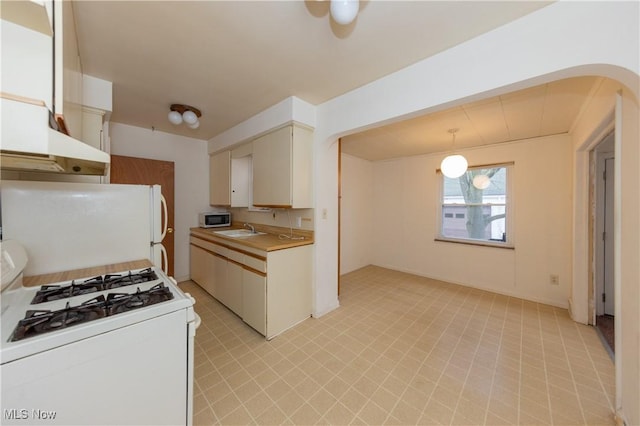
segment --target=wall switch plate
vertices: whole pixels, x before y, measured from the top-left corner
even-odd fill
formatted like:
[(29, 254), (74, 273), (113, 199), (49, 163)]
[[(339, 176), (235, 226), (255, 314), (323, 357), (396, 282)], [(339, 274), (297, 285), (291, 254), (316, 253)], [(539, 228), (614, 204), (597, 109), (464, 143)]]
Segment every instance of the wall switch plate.
[(324, 208), (322, 210), (322, 219), (327, 219), (327, 210), (328, 209)]

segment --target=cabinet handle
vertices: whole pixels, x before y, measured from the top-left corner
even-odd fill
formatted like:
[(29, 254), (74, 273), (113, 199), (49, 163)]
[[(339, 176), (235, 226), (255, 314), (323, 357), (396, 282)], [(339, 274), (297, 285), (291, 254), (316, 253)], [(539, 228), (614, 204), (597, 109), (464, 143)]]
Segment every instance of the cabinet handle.
[(173, 233), (173, 228), (169, 227), (168, 227), (166, 232), (169, 234)]

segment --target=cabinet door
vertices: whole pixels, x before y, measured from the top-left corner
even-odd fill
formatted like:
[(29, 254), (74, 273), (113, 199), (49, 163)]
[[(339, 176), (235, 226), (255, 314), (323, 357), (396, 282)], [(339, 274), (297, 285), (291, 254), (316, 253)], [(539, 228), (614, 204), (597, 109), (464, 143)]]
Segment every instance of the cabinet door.
[(82, 141), (89, 145), (101, 150), (104, 150), (103, 141), (103, 117), (104, 113), (102, 112), (87, 108), (83, 108), (82, 113), (83, 118), (82, 121)]
[(230, 194), (231, 192), (230, 183), (231, 151), (224, 151), (210, 156), (210, 205), (230, 206), (231, 202)]
[(246, 269), (242, 269), (242, 319), (253, 328), (263, 335), (266, 335), (266, 276), (261, 275)]
[(209, 272), (212, 281), (210, 294), (223, 303), (225, 303), (224, 299), (227, 299), (227, 294), (225, 284), (227, 280), (227, 263), (226, 258), (214, 255), (213, 254)]
[(213, 277), (214, 256), (202, 249), (191, 244), (190, 249), (190, 278), (210, 294), (215, 297), (215, 293)]
[(248, 207), (251, 184), (251, 176), (252, 158), (250, 155), (231, 159), (231, 207)]
[(231, 309), (232, 311), (241, 316), (243, 307), (242, 290), (242, 275), (243, 267), (233, 262), (228, 261), (227, 266), (227, 281), (225, 287), (226, 287), (227, 301), (225, 305)]
[(290, 207), (292, 203), (292, 182), (291, 178), (292, 168), (292, 127), (288, 126), (265, 135), (255, 140), (253, 144), (253, 204), (257, 206), (275, 206)]

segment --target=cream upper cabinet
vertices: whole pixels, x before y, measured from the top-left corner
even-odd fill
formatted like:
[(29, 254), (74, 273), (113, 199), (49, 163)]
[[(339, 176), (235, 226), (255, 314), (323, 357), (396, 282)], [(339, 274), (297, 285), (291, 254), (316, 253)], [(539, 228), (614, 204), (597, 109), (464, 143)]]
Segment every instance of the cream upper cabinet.
[(54, 111), (57, 116), (63, 116), (69, 135), (77, 139), (82, 139), (83, 126), (82, 122), (83, 118), (82, 106), (83, 100), (83, 79), (74, 19), (73, 4), (69, 1), (56, 1), (53, 3), (54, 11), (53, 29), (54, 33)]
[[(43, 4), (27, 1), (2, 1), (0, 8), (0, 15), (1, 19), (0, 32), (2, 59), (1, 63), (2, 87), (2, 93), (44, 103), (49, 109), (53, 108), (52, 100), (53, 84), (53, 55), (51, 26), (48, 20), (47, 10)], [(41, 31), (34, 31), (35, 27), (41, 27)]]
[(253, 141), (253, 206), (273, 207), (312, 208), (312, 150), (313, 132), (308, 129), (294, 125), (290, 125), (267, 134)]
[(82, 141), (89, 145), (101, 150), (106, 150), (104, 145), (103, 124), (105, 113), (104, 111), (97, 110), (85, 107), (82, 110)]
[(227, 150), (211, 155), (210, 156), (209, 173), (210, 171), (210, 205), (217, 206), (230, 206), (231, 202), (230, 190), (231, 176), (231, 151)]
[(251, 144), (247, 144), (238, 149), (224, 151), (210, 156), (210, 205), (237, 207), (249, 207), (252, 169)]

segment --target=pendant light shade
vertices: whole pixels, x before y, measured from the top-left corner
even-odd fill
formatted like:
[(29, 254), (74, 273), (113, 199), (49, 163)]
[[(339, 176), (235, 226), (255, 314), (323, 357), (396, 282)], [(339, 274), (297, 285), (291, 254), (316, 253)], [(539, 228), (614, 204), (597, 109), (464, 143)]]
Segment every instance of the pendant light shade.
[[(451, 178), (457, 178), (461, 176), (466, 172), (468, 167), (468, 163), (464, 156), (457, 154), (453, 154), (446, 157), (442, 160), (440, 168), (442, 172), (446, 177)], [(453, 135), (452, 150), (453, 151), (455, 147), (455, 134), (459, 129), (450, 129), (447, 131)]]
[(461, 155), (449, 155), (442, 161), (441, 166), (441, 170), (443, 174), (447, 177), (452, 178), (457, 178), (461, 176), (466, 172), (468, 165), (467, 160)]
[(490, 178), (486, 175), (485, 174), (481, 174), (474, 177), (472, 182), (474, 187), (481, 190), (488, 188), (491, 182)]
[(359, 0), (331, 0), (330, 9), (331, 15), (336, 22), (342, 25), (346, 25), (352, 22), (356, 17), (358, 13), (359, 9)]

